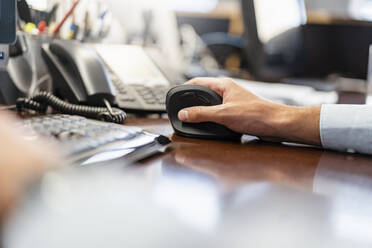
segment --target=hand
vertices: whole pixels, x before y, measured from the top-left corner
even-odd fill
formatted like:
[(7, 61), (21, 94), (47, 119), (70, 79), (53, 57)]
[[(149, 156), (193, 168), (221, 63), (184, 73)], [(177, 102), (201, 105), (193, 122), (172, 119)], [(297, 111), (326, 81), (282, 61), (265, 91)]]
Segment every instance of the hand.
[(196, 78), (186, 83), (189, 84), (195, 84), (204, 86), (213, 90), (223, 98), (223, 105), (204, 107), (194, 107), (182, 110), (179, 112), (178, 116), (181, 121), (192, 123), (209, 122), (214, 122), (225, 126), (237, 132), (257, 136), (265, 140), (274, 141), (293, 141), (319, 145), (321, 144), (319, 127), (320, 113), (320, 107), (292, 107), (273, 103), (260, 98), (252, 93), (238, 86), (232, 79), (222, 78)]
[(9, 114), (4, 112), (0, 112), (0, 156), (1, 160), (0, 169), (0, 218), (6, 216), (9, 210), (12, 208), (16, 201), (27, 187), (28, 183), (42, 175), (47, 170), (57, 165), (61, 161), (55, 148), (41, 141), (29, 141), (23, 138), (24, 130), (18, 126), (17, 120)]

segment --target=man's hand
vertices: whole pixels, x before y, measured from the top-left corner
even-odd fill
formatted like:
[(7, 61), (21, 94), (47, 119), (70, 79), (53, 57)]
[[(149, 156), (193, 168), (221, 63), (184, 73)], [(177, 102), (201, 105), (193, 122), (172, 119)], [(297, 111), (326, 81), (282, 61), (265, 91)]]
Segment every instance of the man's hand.
[(181, 121), (192, 123), (209, 122), (214, 122), (225, 126), (237, 132), (257, 136), (265, 140), (304, 142), (310, 144), (321, 145), (319, 125), (320, 117), (320, 107), (292, 107), (273, 103), (262, 99), (237, 85), (232, 79), (224, 78), (196, 78), (186, 83), (189, 84), (195, 84), (205, 86), (213, 90), (223, 98), (223, 104), (221, 105), (206, 107), (195, 107), (182, 110), (179, 112), (178, 116)]

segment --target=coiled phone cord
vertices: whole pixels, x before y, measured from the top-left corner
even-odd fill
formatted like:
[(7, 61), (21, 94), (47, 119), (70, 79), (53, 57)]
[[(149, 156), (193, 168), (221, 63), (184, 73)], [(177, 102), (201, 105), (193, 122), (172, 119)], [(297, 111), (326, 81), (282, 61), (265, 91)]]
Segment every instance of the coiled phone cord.
[(76, 115), (84, 116), (85, 117), (113, 123), (122, 124), (125, 120), (127, 116), (125, 112), (121, 110), (116, 108), (112, 108), (107, 100), (104, 100), (106, 107), (96, 107), (80, 105), (72, 104), (64, 101), (60, 99), (52, 94), (48, 92), (41, 92), (30, 98), (19, 98), (16, 104), (17, 112), (22, 113), (25, 109), (33, 110), (39, 113), (44, 114), (46, 113), (48, 106), (50, 106), (57, 111), (63, 114)]

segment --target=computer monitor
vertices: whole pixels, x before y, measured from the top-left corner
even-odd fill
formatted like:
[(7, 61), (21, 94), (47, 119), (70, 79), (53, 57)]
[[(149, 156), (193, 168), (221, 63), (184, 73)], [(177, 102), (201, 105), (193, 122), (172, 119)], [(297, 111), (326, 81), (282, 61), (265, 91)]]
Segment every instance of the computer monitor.
[[(372, 42), (372, 26), (366, 23), (356, 24), (341, 23), (331, 24), (312, 24), (306, 23), (306, 17), (305, 0), (242, 0), (242, 6), (245, 28), (246, 51), (249, 69), (258, 80), (276, 81), (288, 78), (324, 78), (330, 75), (335, 74), (345, 77), (363, 79), (367, 79), (368, 55), (369, 47)], [(329, 1), (323, 0), (325, 5)]]
[(253, 0), (254, 4), (254, 8), (256, 19), (257, 31), (259, 39), (262, 43), (266, 43), (283, 33), (289, 30), (300, 26), (306, 23), (306, 12), (303, 0), (279, 0), (281, 1), (273, 0)]
[(16, 38), (16, 0), (0, 0), (0, 70), (6, 67), (8, 63), (9, 55), (9, 44), (15, 42)]
[(9, 57), (9, 45), (16, 41), (16, 0), (0, 0), (0, 104), (14, 104), (16, 99), (19, 95), (19, 91), (15, 86), (10, 78), (7, 68)]
[(0, 44), (10, 44), (14, 42), (16, 38), (16, 0), (0, 0)]
[(306, 12), (303, 0), (242, 0), (242, 10), (244, 19), (245, 31), (245, 50), (250, 70), (255, 77), (260, 80), (273, 81), (277, 81), (284, 77), (291, 75), (298, 65), (298, 56), (302, 47), (302, 39), (301, 28), (306, 22)]

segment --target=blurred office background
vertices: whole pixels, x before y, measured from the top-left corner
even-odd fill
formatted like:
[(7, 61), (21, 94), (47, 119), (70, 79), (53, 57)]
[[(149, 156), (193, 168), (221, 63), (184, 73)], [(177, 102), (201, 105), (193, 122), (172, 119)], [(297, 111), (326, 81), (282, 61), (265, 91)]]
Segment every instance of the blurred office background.
[[(335, 247), (357, 247), (360, 239), (370, 244), (367, 219), (359, 213), (369, 213), (367, 207), (353, 209), (354, 202), (345, 208), (339, 208), (338, 202), (349, 202), (354, 195), (352, 183), (369, 165), (367, 160), (348, 157), (347, 162), (332, 175), (333, 160), (328, 156), (340, 156), (334, 153), (320, 157), (311, 189), (316, 195), (301, 195), (286, 188), (277, 188), (264, 184), (254, 184), (238, 192), (219, 194), (220, 187), (208, 178), (200, 185), (192, 179), (179, 177), (172, 167), (177, 157), (170, 156), (170, 167), (166, 161), (143, 171), (134, 171), (128, 174), (126, 170), (105, 172), (98, 168), (81, 171), (84, 176), (60, 176), (52, 173), (42, 182), (40, 195), (30, 200), (29, 204), (19, 209), (20, 213), (9, 228), (5, 241), (9, 247), (23, 247), (31, 243), (38, 243), (40, 247), (97, 247), (101, 246), (122, 247), (124, 242), (128, 246), (178, 247), (238, 247), (230, 244), (231, 240), (260, 245), (268, 241), (274, 247), (289, 240), (293, 242), (291, 247), (321, 247), (320, 243)], [(153, 60), (158, 64), (164, 63), (172, 71), (190, 78), (194, 76), (232, 76), (238, 78), (294, 84), (305, 84), (318, 90), (333, 92), (337, 90), (363, 92), (366, 85), (369, 47), (372, 42), (372, 0), (155, 0), (81, 0), (73, 14), (57, 34), (53, 33), (75, 2), (70, 0), (18, 0), (20, 16), (19, 28), (39, 39), (49, 39), (52, 35), (65, 39), (75, 39), (83, 42), (137, 44), (155, 51)], [(295, 105), (311, 105), (337, 101), (333, 94), (323, 94), (305, 89), (288, 88), (271, 84), (254, 86), (255, 92), (264, 91), (276, 99), (288, 94), (292, 97), (283, 102)], [(213, 168), (211, 174), (219, 178), (214, 169), (224, 172), (227, 167), (210, 154), (208, 144), (195, 145), (208, 155), (203, 167)], [(263, 166), (261, 158), (268, 154), (266, 149), (259, 153), (257, 163), (251, 155), (251, 163), (257, 167), (248, 167), (249, 178), (254, 170), (265, 176), (273, 169)], [(368, 179), (361, 177), (359, 186), (368, 190), (358, 195), (365, 207), (369, 205)], [(310, 167), (304, 171), (305, 176), (299, 180), (297, 170), (293, 177), (288, 177), (289, 184), (296, 185), (313, 172)], [(318, 151), (290, 150), (282, 149), (291, 156), (296, 153), (306, 157)], [(276, 170), (281, 168), (288, 169), (275, 163), (274, 177), (283, 180), (279, 175), (288, 173)], [(328, 201), (322, 196), (332, 195), (334, 191), (340, 192), (334, 201)], [(189, 166), (186, 159), (176, 165), (181, 168)], [(179, 150), (186, 150), (194, 144), (184, 143)], [(257, 214), (263, 207), (271, 214)], [(354, 166), (354, 161), (362, 160), (362, 166)], [(50, 228), (66, 224), (70, 228)], [(22, 48), (15, 45), (13, 55)], [(247, 156), (238, 149), (239, 153), (245, 161)], [(333, 211), (329, 219), (324, 217), (329, 211)], [(49, 230), (54, 230), (57, 235), (50, 235)], [(269, 157), (274, 160), (280, 152)], [(273, 235), (276, 230), (281, 230), (278, 236)], [(304, 244), (304, 237), (312, 241)], [(247, 235), (247, 230), (253, 230), (253, 234)], [(26, 2), (32, 9), (23, 7)], [(171, 243), (164, 242), (171, 236)], [(284, 197), (287, 201), (280, 201), (279, 197)], [(23, 75), (15, 70), (14, 75)], [(250, 80), (249, 89), (254, 85)], [(296, 230), (295, 239), (292, 230)], [(25, 76), (27, 82), (31, 77)]]
[[(167, 62), (171, 69), (184, 74), (190, 78), (196, 76), (233, 76), (256, 80), (310, 85), (320, 90), (333, 90), (339, 86), (351, 91), (362, 91), (367, 78), (369, 46), (372, 42), (372, 1), (368, 0), (189, 0), (160, 0), (156, 1), (144, 0), (81, 0), (73, 15), (63, 26), (59, 34), (63, 38), (72, 38), (87, 42), (96, 42), (137, 44), (158, 49), (161, 53), (163, 60)], [(36, 16), (32, 21), (37, 25), (40, 20), (40, 13), (49, 12), (57, 6), (53, 21), (57, 23), (73, 5), (74, 0), (63, 1), (53, 0), (26, 0)], [(57, 24), (50, 23), (50, 30)]]

